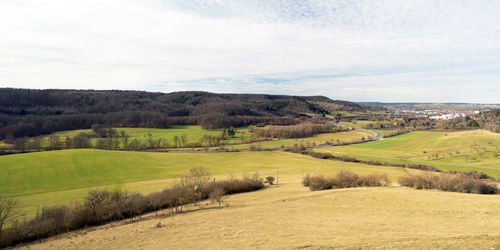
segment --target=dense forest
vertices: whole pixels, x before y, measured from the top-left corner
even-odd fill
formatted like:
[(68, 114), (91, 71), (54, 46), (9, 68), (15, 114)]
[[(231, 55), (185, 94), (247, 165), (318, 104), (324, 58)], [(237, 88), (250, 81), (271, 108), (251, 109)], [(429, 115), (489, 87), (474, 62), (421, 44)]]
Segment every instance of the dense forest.
[(193, 91), (187, 92), (158, 93), (139, 91), (120, 91), (116, 90), (106, 91), (84, 90), (43, 90), (0, 88), (0, 139), (16, 138), (27, 136), (34, 136), (51, 133), (55, 131), (90, 128), (93, 124), (102, 124), (108, 127), (136, 127), (167, 128), (171, 125), (192, 124), (198, 124), (207, 129), (225, 128), (249, 125), (292, 125), (314, 117), (322, 117), (337, 111), (363, 111), (365, 107), (354, 103), (343, 101), (335, 101), (322, 96), (303, 97), (298, 96), (248, 94), (219, 94)]

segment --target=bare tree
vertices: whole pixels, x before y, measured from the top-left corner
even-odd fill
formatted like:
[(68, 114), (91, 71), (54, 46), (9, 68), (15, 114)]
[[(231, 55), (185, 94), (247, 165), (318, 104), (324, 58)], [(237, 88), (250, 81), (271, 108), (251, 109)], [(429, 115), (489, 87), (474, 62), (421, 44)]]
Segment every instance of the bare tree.
[(124, 149), (129, 149), (129, 140), (130, 136), (123, 130), (121, 130), (120, 135), (121, 140), (123, 148)]
[(186, 147), (187, 145), (188, 140), (188, 136), (187, 134), (183, 134), (181, 137), (181, 142), (183, 147)]
[(216, 202), (221, 206), (222, 201), (223, 203), (223, 198), (225, 193), (223, 189), (219, 187), (218, 186), (211, 194), (210, 192), (210, 197), (212, 201), (212, 202)]
[(202, 167), (196, 167), (198, 168), (194, 168), (190, 169), (190, 173), (189, 174), (192, 179), (193, 183), (200, 188), (204, 187), (208, 182), (210, 178), (210, 174), (209, 171)]
[(14, 209), (16, 208), (17, 204), (17, 200), (16, 200), (0, 197), (0, 238), (2, 233), (3, 228), (6, 224), (8, 222), (14, 217), (15, 213)]
[(175, 146), (175, 147), (179, 147), (180, 141), (178, 136), (174, 136), (173, 138)]
[(149, 148), (153, 149), (155, 147), (155, 143), (154, 140), (153, 135), (149, 133), (150, 134), (143, 135), (146, 137), (148, 145), (149, 145)]

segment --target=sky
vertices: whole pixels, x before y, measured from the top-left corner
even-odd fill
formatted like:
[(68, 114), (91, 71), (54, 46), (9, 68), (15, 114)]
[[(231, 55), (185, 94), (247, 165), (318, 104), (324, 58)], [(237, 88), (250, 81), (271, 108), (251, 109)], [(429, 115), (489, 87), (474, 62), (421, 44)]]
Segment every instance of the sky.
[(0, 87), (48, 89), (115, 89), (163, 92), (198, 90), (222, 93), (257, 93), (303, 95), (322, 95), (335, 99), (354, 101), (410, 102), (455, 102), (500, 103), (500, 1), (484, 0), (391, 0), (272, 1), (176, 0), (171, 1), (153, 0), (45, 0), (0, 0)]

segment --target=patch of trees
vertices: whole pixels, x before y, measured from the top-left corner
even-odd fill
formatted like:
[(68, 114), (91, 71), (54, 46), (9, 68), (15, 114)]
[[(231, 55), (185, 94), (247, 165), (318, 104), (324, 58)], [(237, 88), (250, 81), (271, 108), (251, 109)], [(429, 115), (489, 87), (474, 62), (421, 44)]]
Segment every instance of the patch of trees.
[[(0, 247), (12, 246), (17, 244), (40, 240), (47, 237), (90, 226), (100, 225), (106, 223), (126, 219), (137, 219), (146, 213), (164, 210), (171, 214), (180, 213), (185, 206), (202, 200), (211, 199), (221, 205), (224, 195), (258, 190), (264, 187), (263, 180), (256, 174), (250, 177), (246, 176), (241, 179), (232, 179), (210, 183), (210, 174), (205, 168), (192, 168), (187, 175), (183, 176), (178, 184), (171, 188), (167, 188), (162, 191), (145, 195), (118, 190), (111, 191), (103, 190), (95, 190), (88, 193), (83, 203), (76, 202), (69, 206), (63, 206), (44, 208), (32, 220), (16, 221), (10, 221), (10, 226), (5, 229), (0, 228)], [(15, 206), (14, 201), (0, 199), (0, 219), (2, 214), (2, 204), (7, 204), (10, 209), (10, 213), (4, 213), (8, 219), (12, 219)], [(9, 220), (0, 220), (3, 223)]]
[(290, 126), (273, 126), (262, 128), (258, 128), (254, 131), (259, 137), (268, 138), (277, 138), (281, 139), (290, 138), (301, 138), (313, 136), (313, 135), (323, 133), (332, 133), (344, 131), (348, 131), (349, 129), (334, 126), (330, 124), (324, 123), (301, 123), (301, 124)]
[(388, 179), (386, 174), (373, 174), (364, 176), (360, 176), (348, 170), (341, 170), (337, 175), (333, 177), (315, 176), (306, 175), (302, 182), (304, 186), (309, 187), (312, 191), (343, 188), (362, 187), (387, 186), (390, 183)]
[(468, 193), (483, 194), (498, 194), (499, 192), (498, 188), (494, 182), (489, 183), (481, 179), (478, 179), (466, 174), (460, 173), (456, 174), (446, 173), (445, 174), (435, 175), (431, 174), (402, 176), (398, 181), (402, 186), (412, 187), (416, 189), (436, 189), (444, 191)]
[[(333, 110), (364, 110), (360, 105), (348, 102), (334, 101), (324, 97), (309, 97), (270, 95), (218, 94), (203, 92), (194, 92), (154, 93), (138, 91), (105, 91), (83, 90), (39, 90), (0, 88), (0, 139), (5, 139), (9, 136), (15, 138), (27, 136), (31, 137), (63, 130), (88, 129), (93, 124), (99, 123), (111, 127), (139, 127), (166, 128), (171, 124), (200, 124), (205, 128), (225, 128), (250, 125), (288, 125), (298, 123), (300, 119), (308, 119), (300, 115), (307, 113), (317, 114), (321, 116), (328, 114)], [(323, 108), (332, 105), (336, 108)]]

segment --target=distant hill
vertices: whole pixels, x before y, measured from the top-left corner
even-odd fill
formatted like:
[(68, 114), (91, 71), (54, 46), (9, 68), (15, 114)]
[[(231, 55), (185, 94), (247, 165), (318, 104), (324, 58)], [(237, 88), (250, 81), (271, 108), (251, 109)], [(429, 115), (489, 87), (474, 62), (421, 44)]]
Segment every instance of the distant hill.
[(323, 96), (300, 96), (249, 94), (220, 94), (196, 91), (192, 91), (165, 93), (153, 92), (108, 90), (104, 91), (86, 90), (41, 90), (0, 88), (0, 139), (8, 137), (33, 136), (61, 130), (88, 128), (93, 124), (100, 123), (110, 126), (123, 127), (154, 127), (163, 128), (173, 124), (199, 124), (206, 128), (216, 128), (257, 124), (295, 124), (301, 119), (307, 119), (309, 115), (326, 115), (336, 111), (363, 111), (365, 107), (352, 102), (333, 100)]

